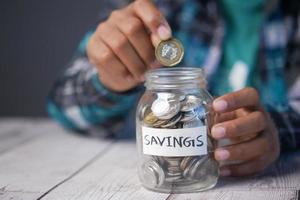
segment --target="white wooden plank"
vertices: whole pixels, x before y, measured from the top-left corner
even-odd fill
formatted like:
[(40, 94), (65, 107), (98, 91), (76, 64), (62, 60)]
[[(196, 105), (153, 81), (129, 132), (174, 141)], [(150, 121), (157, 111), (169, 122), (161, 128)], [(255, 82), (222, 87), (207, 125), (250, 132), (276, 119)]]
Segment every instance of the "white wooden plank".
[[(65, 199), (146, 199), (160, 199), (166, 197), (166, 195), (147, 191), (140, 186), (136, 172), (136, 152), (134, 143), (117, 143), (109, 152), (72, 179), (47, 195), (45, 199), (57, 199), (62, 196)], [(293, 191), (299, 187), (299, 179), (297, 179), (299, 171), (298, 170), (290, 171), (279, 165), (279, 167), (275, 168), (275, 172), (271, 172), (264, 176), (243, 179), (239, 178), (225, 180), (221, 180), (219, 185), (214, 189), (209, 191), (209, 195), (215, 196), (210, 192), (218, 194), (223, 192), (238, 191), (247, 193), (248, 191), (255, 190), (270, 190), (272, 192), (276, 190), (289, 191)], [(285, 161), (287, 165), (297, 163), (299, 159), (291, 157)], [(293, 165), (295, 170), (299, 165)], [(272, 177), (275, 173), (279, 177)], [(287, 191), (287, 195), (292, 194)], [(283, 178), (284, 176), (288, 176), (288, 178)], [(200, 193), (201, 195), (206, 193)]]
[(36, 198), (36, 196), (41, 195), (38, 193), (22, 192), (22, 191), (20, 192), (6, 192), (0, 193), (0, 199), (3, 200), (32, 200)]
[(274, 165), (263, 173), (259, 175), (251, 177), (241, 178), (224, 178), (220, 180), (216, 188), (218, 189), (227, 190), (225, 189), (233, 190), (237, 189), (238, 190), (249, 190), (253, 189), (268, 190), (276, 189), (295, 190), (300, 190), (300, 152), (295, 152), (297, 153), (287, 154), (281, 157), (279, 161)]
[(189, 194), (173, 195), (167, 200), (297, 200), (297, 195), (298, 197), (297, 191), (294, 191), (283, 190), (279, 191), (217, 191), (219, 192), (213, 191), (209, 191), (197, 193)]
[[(41, 136), (31, 142), (7, 152), (0, 156), (0, 188), (5, 188), (2, 196), (9, 194), (13, 194), (16, 199), (20, 193), (20, 199), (25, 194), (31, 194), (37, 198), (48, 190), (71, 176), (95, 157), (100, 156), (103, 151), (105, 151), (111, 143), (110, 141), (102, 141), (90, 138), (81, 137), (67, 132), (57, 125), (52, 122), (47, 122), (43, 123), (38, 123), (32, 127), (32, 130), (37, 130)], [(1, 194), (0, 199), (2, 199)]]
[(113, 145), (110, 150), (102, 157), (88, 167), (83, 171), (75, 176), (67, 182), (63, 184), (45, 197), (44, 199), (51, 200), (56, 199), (91, 200), (118, 200), (123, 199), (156, 200), (165, 199), (170, 195), (166, 194), (158, 193), (148, 191), (142, 188), (138, 180), (136, 164), (137, 160), (137, 154), (134, 142), (121, 142)]
[(39, 136), (38, 131), (34, 128), (34, 124), (38, 123), (41, 125), (47, 122), (47, 120), (41, 119), (29, 120), (31, 119), (13, 118), (1, 118), (0, 121), (0, 155), (12, 149), (17, 148), (22, 145), (26, 143)]
[[(49, 191), (42, 199), (114, 199), (141, 199), (145, 200), (176, 199), (192, 200), (205, 199), (262, 199), (266, 200), (271, 199), (297, 199), (296, 190), (300, 190), (300, 152), (284, 157), (273, 167), (269, 171), (262, 175), (249, 178), (235, 178), (221, 179), (216, 188), (205, 192), (191, 194), (171, 195), (151, 192), (146, 190), (141, 187), (137, 177), (136, 166), (137, 162), (135, 144), (134, 142), (120, 142), (113, 144), (108, 141), (101, 141), (89, 138), (84, 138), (68, 133), (57, 125), (48, 121), (40, 121), (36, 123), (29, 121), (27, 131), (21, 125), (22, 133), (37, 135), (34, 139), (0, 155), (0, 199), (35, 199)], [(10, 127), (14, 127), (12, 121)], [(78, 170), (83, 166), (85, 166), (82, 170)], [(94, 162), (90, 162), (94, 157)]]

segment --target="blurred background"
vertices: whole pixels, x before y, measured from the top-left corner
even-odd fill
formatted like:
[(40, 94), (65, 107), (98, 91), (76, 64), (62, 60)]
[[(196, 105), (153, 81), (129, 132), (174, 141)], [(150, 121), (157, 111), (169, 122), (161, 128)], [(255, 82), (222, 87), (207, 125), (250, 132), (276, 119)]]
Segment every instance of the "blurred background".
[(49, 1), (31, 0), (1, 0), (0, 3), (0, 117), (25, 116), (42, 117), (47, 116), (45, 105), (45, 99), (53, 82), (66, 65), (71, 58), (80, 40), (86, 32), (97, 24), (98, 14), (101, 7), (101, 1), (97, 0), (81, 1), (83, 0), (53, 0)]

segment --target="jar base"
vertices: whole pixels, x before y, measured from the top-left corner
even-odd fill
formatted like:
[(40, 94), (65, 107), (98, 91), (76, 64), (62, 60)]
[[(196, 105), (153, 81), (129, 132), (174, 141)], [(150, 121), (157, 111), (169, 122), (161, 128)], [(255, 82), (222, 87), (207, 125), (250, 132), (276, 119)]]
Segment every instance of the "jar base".
[(212, 188), (216, 186), (218, 178), (216, 177), (211, 179), (211, 184), (209, 184), (206, 182), (205, 184), (200, 182), (196, 182), (192, 184), (178, 183), (171, 183), (168, 185), (163, 186), (165, 187), (157, 187), (153, 188), (148, 186), (144, 184), (141, 185), (146, 189), (154, 192), (165, 193), (179, 194), (186, 193), (193, 193), (200, 192), (211, 189)]

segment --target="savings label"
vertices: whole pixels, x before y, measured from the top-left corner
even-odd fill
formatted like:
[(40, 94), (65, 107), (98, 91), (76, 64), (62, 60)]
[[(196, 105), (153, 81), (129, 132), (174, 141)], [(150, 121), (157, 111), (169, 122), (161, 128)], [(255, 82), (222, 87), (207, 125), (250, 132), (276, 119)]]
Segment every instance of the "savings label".
[(142, 131), (143, 153), (148, 155), (165, 156), (173, 157), (176, 156), (192, 156), (203, 155), (207, 154), (207, 127), (203, 126), (191, 128), (179, 129), (164, 129), (152, 128), (143, 126)]

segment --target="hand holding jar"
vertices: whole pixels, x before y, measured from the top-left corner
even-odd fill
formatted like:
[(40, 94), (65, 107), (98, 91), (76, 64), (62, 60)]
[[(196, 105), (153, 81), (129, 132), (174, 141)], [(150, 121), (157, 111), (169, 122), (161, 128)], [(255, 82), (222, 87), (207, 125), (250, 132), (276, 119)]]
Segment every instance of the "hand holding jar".
[(212, 127), (212, 137), (219, 141), (226, 139), (228, 144), (215, 150), (215, 159), (222, 163), (221, 170), (221, 175), (226, 176), (238, 176), (251, 175), (260, 172), (266, 168), (278, 158), (280, 150), (277, 130), (269, 115), (260, 104), (259, 96), (256, 90), (252, 88), (246, 88), (236, 92), (229, 93), (214, 100), (213, 107), (218, 114), (217, 124)]

